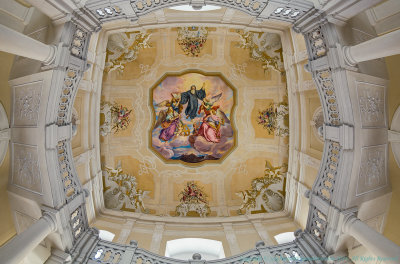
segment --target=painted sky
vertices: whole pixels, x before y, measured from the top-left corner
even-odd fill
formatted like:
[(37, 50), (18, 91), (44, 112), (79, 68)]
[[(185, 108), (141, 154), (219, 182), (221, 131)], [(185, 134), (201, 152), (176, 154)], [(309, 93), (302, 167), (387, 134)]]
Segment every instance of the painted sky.
[[(205, 82), (205, 89), (207, 97), (211, 97), (217, 95), (222, 92), (222, 96), (216, 104), (220, 106), (221, 110), (224, 111), (227, 116), (229, 116), (232, 109), (233, 103), (233, 92), (225, 83), (220, 77), (216, 76), (206, 76), (201, 74), (195, 73), (188, 73), (181, 76), (170, 76), (163, 80), (153, 91), (153, 105), (160, 103), (166, 100), (171, 100), (171, 93), (181, 93), (190, 90), (190, 87), (193, 83), (199, 90)], [(186, 106), (185, 104), (184, 110)]]

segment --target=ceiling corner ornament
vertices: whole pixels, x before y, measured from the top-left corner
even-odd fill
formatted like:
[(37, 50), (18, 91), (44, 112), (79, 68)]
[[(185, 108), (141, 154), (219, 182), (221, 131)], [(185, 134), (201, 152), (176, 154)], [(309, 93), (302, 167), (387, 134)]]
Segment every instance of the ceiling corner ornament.
[(323, 129), (324, 119), (322, 107), (319, 107), (314, 111), (313, 116), (311, 122), (310, 121), (314, 135), (319, 141), (323, 142), (324, 140)]
[(103, 172), (104, 184), (105, 182), (104, 191), (104, 198), (105, 206), (110, 209), (118, 209), (127, 211), (131, 211), (144, 213), (148, 213), (148, 210), (145, 206), (143, 200), (151, 191), (142, 190), (136, 187), (138, 184), (135, 176), (124, 173), (122, 169), (121, 163), (120, 161), (115, 169), (107, 166), (105, 166), (105, 170)]
[(10, 131), (7, 115), (2, 103), (0, 103), (0, 166), (3, 162), (5, 157), (8, 150), (8, 147), (11, 134)]
[(196, 57), (198, 57), (206, 41), (207, 41), (208, 31), (206, 27), (197, 27), (194, 26), (190, 27), (182, 27), (178, 28), (178, 36), (177, 40), (179, 45), (187, 56)]
[(188, 181), (183, 191), (179, 192), (180, 204), (176, 208), (176, 215), (182, 216), (186, 216), (190, 212), (197, 213), (201, 217), (207, 216), (210, 212), (210, 208), (208, 204), (207, 196), (202, 187), (201, 187), (193, 181)]
[(100, 135), (105, 136), (112, 132), (115, 134), (122, 130), (127, 129), (131, 121), (130, 116), (132, 109), (129, 109), (125, 106), (114, 103), (106, 102), (102, 102), (100, 109), (100, 115), (104, 114), (104, 122), (100, 126)]
[(253, 60), (261, 62), (263, 68), (265, 72), (270, 68), (283, 74), (285, 70), (284, 69), (281, 40), (279, 35), (274, 33), (262, 32), (253, 32), (249, 31), (237, 30), (236, 32), (239, 34), (241, 41), (239, 45), (240, 48), (249, 49), (250, 57)]
[(281, 137), (285, 137), (289, 136), (289, 129), (288, 125), (289, 119), (289, 111), (288, 104), (284, 102), (278, 103), (272, 103), (267, 107), (264, 110), (260, 111), (257, 117), (257, 123), (263, 127), (267, 131), (268, 135), (274, 135)]
[(108, 40), (106, 53), (105, 72), (111, 72), (116, 70), (120, 73), (123, 73), (126, 64), (133, 61), (137, 59), (140, 50), (151, 47), (149, 40), (152, 34), (145, 32), (125, 32), (111, 35)]
[(267, 161), (266, 161), (264, 173), (263, 177), (256, 178), (252, 180), (251, 185), (251, 189), (238, 192), (235, 194), (242, 199), (242, 204), (237, 212), (242, 215), (244, 210), (246, 214), (250, 214), (276, 212), (282, 210), (284, 205), (285, 193), (285, 178), (283, 175), (283, 170), (287, 168), (286, 164), (281, 165), (283, 166), (274, 167)]

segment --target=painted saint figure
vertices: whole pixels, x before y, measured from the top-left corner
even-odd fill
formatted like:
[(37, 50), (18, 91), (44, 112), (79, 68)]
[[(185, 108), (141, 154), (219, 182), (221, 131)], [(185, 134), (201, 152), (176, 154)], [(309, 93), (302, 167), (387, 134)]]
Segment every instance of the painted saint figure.
[(206, 96), (205, 87), (205, 83), (203, 83), (203, 85), (201, 89), (200, 90), (196, 90), (196, 86), (194, 85), (191, 86), (190, 90), (189, 90), (185, 92), (181, 93), (181, 97), (180, 104), (186, 104), (187, 102), (187, 106), (185, 112), (187, 118), (193, 119), (197, 116), (198, 106), (198, 100), (203, 100)]
[(211, 108), (209, 116), (208, 114), (203, 118), (203, 122), (200, 127), (198, 133), (198, 135), (203, 136), (207, 141), (215, 143), (219, 143), (221, 138), (220, 127), (222, 125), (224, 125), (224, 121), (220, 119), (220, 117), (216, 115), (216, 110), (212, 109)]
[(159, 138), (162, 140), (167, 141), (173, 138), (175, 134), (177, 128), (179, 124), (180, 118), (180, 114), (174, 111), (172, 107), (168, 107), (167, 114), (165, 119), (162, 123), (161, 125), (163, 128), (160, 133)]

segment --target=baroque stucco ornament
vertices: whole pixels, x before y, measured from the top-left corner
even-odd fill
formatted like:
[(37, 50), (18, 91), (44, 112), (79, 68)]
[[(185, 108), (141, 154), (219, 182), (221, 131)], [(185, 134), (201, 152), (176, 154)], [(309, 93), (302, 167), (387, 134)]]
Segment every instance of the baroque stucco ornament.
[(149, 193), (149, 191), (143, 190), (137, 187), (138, 184), (135, 176), (124, 173), (121, 166), (121, 162), (120, 161), (115, 169), (107, 166), (105, 166), (105, 170), (103, 173), (105, 184), (105, 189), (107, 189), (104, 193), (104, 197), (106, 208), (114, 209), (131, 210), (137, 212), (148, 213), (143, 200)]
[(202, 187), (201, 187), (193, 181), (189, 181), (191, 182), (187, 182), (186, 186), (183, 191), (179, 193), (180, 200), (180, 204), (176, 208), (176, 214), (180, 216), (186, 216), (190, 212), (196, 212), (199, 216), (204, 217), (210, 213), (210, 209), (208, 204), (207, 195), (204, 191)]
[(152, 34), (145, 32), (126, 32), (124, 33), (119, 33), (111, 35), (108, 40), (106, 57), (105, 68), (105, 72), (111, 72), (117, 69), (121, 74), (124, 70), (126, 64), (133, 61), (137, 59), (140, 50), (151, 47), (149, 40)]
[(239, 214), (242, 214), (242, 210), (245, 210), (246, 214), (262, 213), (267, 212), (274, 212), (282, 210), (284, 205), (285, 190), (284, 181), (283, 171), (284, 165), (278, 167), (274, 167), (266, 160), (264, 175), (263, 177), (256, 178), (252, 180), (251, 185), (251, 189), (238, 192), (235, 194), (242, 199), (242, 204), (238, 211)]
[(277, 71), (281, 73), (284, 73), (284, 68), (282, 52), (282, 46), (279, 34), (264, 32), (256, 32), (237, 30), (236, 32), (238, 33), (241, 39), (241, 44), (240, 42), (239, 47), (249, 50), (250, 56), (253, 60), (261, 62), (265, 72), (269, 68)]
[(289, 108), (287, 103), (279, 102), (281, 103), (272, 103), (266, 108), (262, 111), (259, 112), (257, 119), (257, 124), (262, 125), (269, 135), (275, 134), (276, 136), (285, 137), (289, 136), (289, 128), (288, 124), (289, 120)]
[(207, 41), (208, 31), (206, 27), (197, 27), (194, 26), (190, 27), (184, 27), (178, 28), (178, 43), (186, 55), (194, 57), (198, 57), (206, 41)]
[(111, 132), (118, 133), (119, 131), (127, 129), (131, 121), (130, 115), (133, 109), (129, 109), (125, 106), (116, 103), (104, 102), (101, 105), (100, 114), (104, 114), (104, 121), (102, 125), (101, 123), (100, 129), (100, 133), (103, 137), (111, 133)]

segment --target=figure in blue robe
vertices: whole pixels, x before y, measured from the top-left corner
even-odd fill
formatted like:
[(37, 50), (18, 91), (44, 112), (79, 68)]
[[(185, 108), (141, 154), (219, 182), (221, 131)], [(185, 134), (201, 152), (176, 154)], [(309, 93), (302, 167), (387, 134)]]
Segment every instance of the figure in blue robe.
[(194, 85), (191, 86), (190, 90), (189, 90), (185, 92), (181, 93), (181, 98), (180, 103), (183, 104), (187, 103), (187, 106), (185, 112), (187, 118), (193, 119), (197, 116), (198, 106), (198, 100), (203, 100), (206, 96), (205, 88), (204, 87), (204, 82), (203, 85), (201, 89), (200, 90), (196, 90), (196, 86)]

